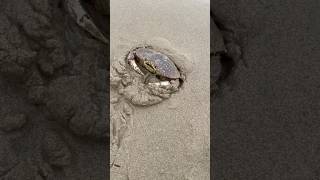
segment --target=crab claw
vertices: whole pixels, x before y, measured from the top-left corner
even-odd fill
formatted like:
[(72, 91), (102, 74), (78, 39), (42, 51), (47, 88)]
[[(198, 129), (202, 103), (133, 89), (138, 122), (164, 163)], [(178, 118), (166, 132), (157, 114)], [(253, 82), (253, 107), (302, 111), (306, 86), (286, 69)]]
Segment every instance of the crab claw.
[(159, 82), (149, 83), (147, 84), (161, 87), (166, 87), (171, 85), (172, 84), (168, 81), (161, 81)]
[(136, 63), (135, 61), (135, 57), (133, 53), (134, 52), (130, 52), (127, 57), (128, 64), (139, 74), (141, 75), (145, 75), (144, 74), (140, 69)]

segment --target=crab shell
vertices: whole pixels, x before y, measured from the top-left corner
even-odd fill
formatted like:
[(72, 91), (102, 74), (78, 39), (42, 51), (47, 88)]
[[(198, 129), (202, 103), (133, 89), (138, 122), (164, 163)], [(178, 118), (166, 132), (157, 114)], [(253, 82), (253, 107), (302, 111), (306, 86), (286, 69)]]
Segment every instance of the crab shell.
[(171, 61), (169, 57), (159, 52), (148, 48), (143, 48), (143, 47), (135, 50), (134, 52), (137, 62), (143, 66), (145, 61), (151, 62), (154, 66), (156, 70), (155, 74), (169, 79), (179, 79), (180, 77), (180, 73), (178, 69), (175, 64)]

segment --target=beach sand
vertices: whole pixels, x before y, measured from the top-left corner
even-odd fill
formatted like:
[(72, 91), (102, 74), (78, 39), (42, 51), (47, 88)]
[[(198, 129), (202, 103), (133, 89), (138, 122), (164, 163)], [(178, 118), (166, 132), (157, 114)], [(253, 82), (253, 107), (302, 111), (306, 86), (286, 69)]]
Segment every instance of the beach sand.
[[(131, 48), (132, 42), (142, 43), (156, 37), (167, 39), (177, 51), (187, 57), (192, 70), (187, 76), (183, 88), (168, 99), (158, 104), (146, 107), (132, 106), (134, 112), (132, 116), (133, 124), (132, 130), (125, 140), (119, 155), (115, 162), (119, 167), (111, 167), (111, 179), (150, 180), (176, 180), (180, 179), (205, 180), (210, 178), (210, 103), (210, 29), (209, 0), (187, 0), (182, 3), (178, 1), (164, 0), (143, 1), (133, 0), (125, 0), (119, 1), (111, 0), (111, 26), (110, 30), (111, 46), (111, 64), (123, 57), (126, 48)], [(111, 100), (117, 94), (111, 90)], [(111, 108), (111, 115), (117, 111)]]
[(219, 0), (212, 4), (212, 11), (219, 21), (232, 32), (236, 33), (241, 44), (243, 59), (235, 69), (234, 78), (231, 89), (227, 89), (219, 96), (212, 101), (213, 111), (212, 145), (213, 161), (218, 166), (213, 166), (214, 179), (249, 179), (270, 180), (319, 179), (319, 166), (320, 160), (319, 156), (320, 98), (319, 90), (320, 64), (319, 58), (320, 26), (319, 11), (320, 5), (318, 1), (301, 1), (297, 4), (290, 1), (254, 1)]

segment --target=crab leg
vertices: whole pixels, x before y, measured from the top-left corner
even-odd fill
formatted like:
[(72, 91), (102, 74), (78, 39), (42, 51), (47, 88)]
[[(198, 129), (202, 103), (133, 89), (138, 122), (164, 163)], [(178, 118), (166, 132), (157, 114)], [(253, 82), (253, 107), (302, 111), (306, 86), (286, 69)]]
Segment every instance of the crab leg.
[(145, 75), (144, 74), (140, 69), (136, 63), (135, 60), (135, 59), (134, 55), (131, 51), (128, 55), (127, 59), (129, 64), (135, 71), (141, 75)]

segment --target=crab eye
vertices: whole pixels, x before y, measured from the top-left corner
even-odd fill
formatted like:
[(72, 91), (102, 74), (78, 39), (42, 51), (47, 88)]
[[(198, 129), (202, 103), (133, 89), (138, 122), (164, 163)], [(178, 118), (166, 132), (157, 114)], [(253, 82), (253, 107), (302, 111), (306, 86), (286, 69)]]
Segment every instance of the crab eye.
[(151, 62), (150, 64), (147, 60), (145, 63), (146, 66), (152, 67)]
[(144, 63), (146, 67), (150, 72), (155, 73), (156, 71), (155, 66), (151, 63), (149, 61), (145, 61), (145, 63)]

